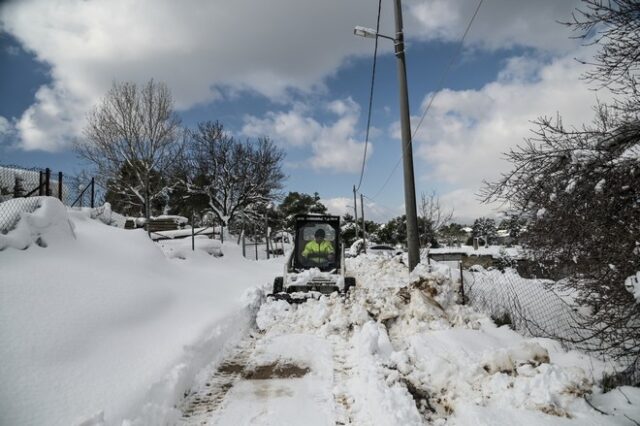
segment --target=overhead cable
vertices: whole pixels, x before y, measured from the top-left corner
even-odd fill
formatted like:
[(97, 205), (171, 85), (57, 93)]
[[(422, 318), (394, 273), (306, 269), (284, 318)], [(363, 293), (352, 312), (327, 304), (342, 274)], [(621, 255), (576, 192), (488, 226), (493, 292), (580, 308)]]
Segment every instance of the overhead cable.
[[(368, 108), (368, 112), (366, 132), (365, 143), (360, 176), (356, 191), (359, 191), (363, 179), (367, 155), (367, 151), (369, 138), (372, 110), (376, 69), (378, 44), (378, 36), (375, 40), (373, 61), (372, 68), (372, 72), (370, 88), (370, 92)], [(378, 1), (378, 9), (376, 29), (376, 34), (379, 34), (381, 11), (381, 0)]]
[[(480, 0), (462, 36), (459, 41), (457, 49), (452, 56), (439, 81), (437, 90), (432, 93), (430, 100), (422, 115), (420, 120), (413, 133), (409, 145), (411, 148), (413, 140), (431, 107), (437, 95), (441, 90), (446, 80), (452, 65), (459, 55), (464, 44), (464, 41), (482, 5), (484, 0)], [(384, 189), (397, 169), (401, 161), (402, 157), (400, 157), (383, 184), (373, 197), (368, 198), (373, 201), (373, 199), (377, 198)]]

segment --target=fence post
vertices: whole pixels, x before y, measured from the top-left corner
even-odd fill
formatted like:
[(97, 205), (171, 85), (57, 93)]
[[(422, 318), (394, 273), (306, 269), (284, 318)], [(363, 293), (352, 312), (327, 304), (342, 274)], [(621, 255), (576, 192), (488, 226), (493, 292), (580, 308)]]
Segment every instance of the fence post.
[(40, 170), (39, 173), (39, 182), (38, 195), (40, 196), (44, 195), (44, 174), (42, 170)]
[(195, 251), (195, 223), (194, 214), (192, 213), (191, 223), (192, 233), (192, 251)]
[(46, 168), (45, 171), (45, 195), (47, 196), (51, 196), (50, 182), (50, 178), (51, 170), (48, 168)]
[(269, 259), (270, 259), (269, 250), (269, 233), (268, 218), (266, 214), (265, 215), (265, 232), (266, 252), (266, 258)]
[(92, 176), (91, 183), (91, 208), (93, 208), (95, 207), (94, 203), (95, 199), (95, 182), (93, 177)]
[(255, 255), (255, 259), (257, 262), (258, 258), (258, 243), (256, 239), (257, 235), (255, 223), (254, 224), (254, 233), (253, 240), (254, 238)]
[(243, 257), (246, 257), (246, 248), (245, 233), (244, 226), (241, 232), (242, 245), (242, 249)]
[(462, 265), (462, 261), (459, 261), (460, 281), (460, 288), (462, 299), (462, 305), (464, 305), (466, 304), (465, 299), (464, 284), (463, 273)]
[(63, 201), (63, 189), (62, 185), (63, 181), (63, 174), (60, 170), (60, 172), (58, 172), (58, 197), (60, 201)]

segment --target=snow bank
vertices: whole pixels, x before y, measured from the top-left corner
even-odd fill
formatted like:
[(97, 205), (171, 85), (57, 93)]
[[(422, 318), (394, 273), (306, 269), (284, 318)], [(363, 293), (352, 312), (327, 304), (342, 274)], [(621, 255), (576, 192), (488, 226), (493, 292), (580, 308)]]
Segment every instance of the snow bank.
[[(592, 377), (600, 377), (607, 368), (603, 363), (575, 351), (565, 352), (559, 343), (550, 339), (526, 338), (506, 327), (498, 327), (486, 316), (469, 307), (458, 305), (458, 285), (449, 279), (445, 267), (421, 264), (411, 273), (401, 271), (395, 259), (351, 259), (348, 265), (358, 278), (361, 289), (356, 295), (355, 304), (361, 304), (378, 323), (367, 324), (357, 332), (361, 335), (359, 356), (364, 359), (375, 359), (372, 368), (383, 379), (388, 389), (403, 384), (412, 394), (422, 418), (434, 424), (469, 425), (528, 424), (631, 424), (617, 408), (623, 406), (627, 398), (611, 396), (615, 391), (603, 395)], [(610, 412), (611, 416), (604, 415), (591, 408), (584, 398)], [(638, 418), (640, 409), (627, 407)], [(368, 388), (376, 388), (381, 382), (375, 382), (367, 384)], [(391, 350), (385, 339), (380, 339), (381, 334), (388, 335)], [(640, 393), (634, 391), (628, 404)]]
[(14, 229), (10, 231), (5, 235), (0, 234), (0, 251), (9, 247), (21, 250), (23, 250), (34, 244), (43, 247), (54, 241), (66, 241), (75, 237), (73, 224), (69, 220), (66, 207), (57, 199), (52, 197), (36, 197), (36, 210), (32, 212), (26, 211), (19, 204), (28, 202), (33, 204), (33, 199), (15, 200), (10, 200), (4, 203), (9, 203), (18, 204), (14, 206), (19, 213), (19, 220)]
[(184, 259), (170, 259), (140, 230), (127, 230), (106, 226), (84, 211), (68, 211), (54, 198), (43, 198), (37, 211), (23, 214), (16, 228), (0, 240), (4, 250), (0, 252), (0, 377), (0, 425), (73, 425), (82, 423), (115, 425), (130, 417), (135, 425), (156, 425), (160, 418), (171, 418), (171, 408), (189, 386), (197, 370), (215, 358), (225, 343), (249, 327), (259, 292), (248, 298), (242, 297), (247, 288), (268, 284), (283, 266), (278, 261), (254, 262), (242, 258), (240, 249), (232, 243), (222, 246), (226, 256), (218, 258), (208, 255), (206, 246)]
[(160, 241), (159, 244), (163, 249), (169, 258), (179, 259), (184, 260), (188, 258), (195, 258), (199, 257), (205, 259), (209, 256), (219, 257), (223, 256), (222, 245), (220, 241), (211, 239), (205, 236), (198, 236), (193, 239), (198, 242), (193, 247), (191, 238), (187, 238), (176, 240), (168, 240)]

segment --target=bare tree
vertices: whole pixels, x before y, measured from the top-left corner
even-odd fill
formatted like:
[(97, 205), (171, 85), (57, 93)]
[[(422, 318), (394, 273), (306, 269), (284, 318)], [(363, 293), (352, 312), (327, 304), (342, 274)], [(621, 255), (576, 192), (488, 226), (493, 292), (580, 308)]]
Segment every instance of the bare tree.
[(227, 225), (238, 212), (250, 206), (271, 201), (275, 199), (285, 177), (282, 171), (283, 151), (267, 138), (260, 138), (256, 141), (240, 142), (224, 131), (222, 123), (209, 121), (198, 125), (198, 129), (190, 134), (188, 151), (186, 151), (183, 183), (188, 196), (206, 198), (208, 206), (223, 224)]
[(597, 105), (594, 124), (568, 129), (544, 117), (537, 121), (538, 128), (526, 144), (508, 153), (507, 157), (513, 164), (513, 169), (496, 182), (485, 186), (484, 201), (503, 200), (516, 207), (528, 221), (524, 242), (537, 261), (552, 271), (567, 277), (565, 282), (574, 289), (578, 303), (591, 308), (590, 314), (578, 318), (582, 329), (573, 340), (585, 348), (602, 352), (626, 362), (628, 383), (637, 384), (640, 370), (640, 301), (636, 300), (626, 284), (640, 269), (640, 215), (640, 174), (637, 167), (640, 154), (640, 93), (636, 81), (640, 64), (640, 3), (636, 0), (582, 0), (583, 7), (574, 14), (573, 22), (565, 23), (581, 33), (580, 37), (601, 47), (586, 78), (613, 90), (620, 97), (611, 105)]
[(600, 81), (602, 85), (610, 88), (616, 93), (629, 93), (634, 90), (636, 79), (640, 70), (640, 3), (636, 0), (583, 0), (583, 6), (574, 12), (572, 21), (564, 23), (575, 31), (579, 32), (578, 38), (582, 38), (589, 44), (596, 44), (602, 46), (592, 62), (581, 60), (582, 63), (595, 66), (584, 75), (589, 81)]
[(80, 156), (90, 161), (96, 167), (99, 178), (107, 190), (139, 202), (146, 217), (151, 217), (151, 203), (158, 197), (166, 195), (166, 186), (160, 181), (153, 183), (154, 176), (162, 177), (170, 163), (180, 150), (180, 122), (173, 109), (173, 101), (169, 90), (165, 84), (151, 80), (141, 87), (131, 82), (115, 83), (100, 103), (88, 116), (88, 122), (84, 130), (84, 139), (76, 144), (76, 149)]
[[(619, 109), (599, 105), (594, 124), (578, 129), (567, 130), (544, 118), (538, 121), (539, 128), (524, 146), (511, 151), (507, 156), (513, 164), (513, 170), (497, 182), (485, 187), (485, 200), (507, 200), (529, 218), (524, 242), (537, 261), (555, 275), (561, 274), (567, 276), (566, 282), (575, 289), (578, 303), (591, 308), (593, 314), (584, 318), (580, 325), (588, 332), (581, 334), (580, 343), (589, 343), (588, 349), (597, 349), (630, 362), (640, 368), (640, 306), (625, 286), (625, 281), (640, 270), (639, 220), (640, 178), (638, 171), (638, 159), (640, 155), (640, 116), (637, 109), (621, 113)], [(640, 97), (630, 103), (637, 106)]]
[(421, 222), (422, 232), (422, 245), (427, 244), (442, 228), (450, 223), (454, 213), (454, 209), (448, 210), (444, 210), (440, 204), (440, 200), (435, 191), (433, 191), (429, 194), (421, 193), (421, 201), (419, 207), (422, 218)]

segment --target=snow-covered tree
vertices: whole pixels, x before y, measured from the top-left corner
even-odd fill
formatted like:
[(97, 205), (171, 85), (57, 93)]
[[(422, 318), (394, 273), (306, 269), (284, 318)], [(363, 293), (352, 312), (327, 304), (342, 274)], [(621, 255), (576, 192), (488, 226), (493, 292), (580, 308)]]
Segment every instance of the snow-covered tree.
[(442, 227), (438, 233), (438, 238), (441, 238), (445, 244), (450, 246), (454, 244), (464, 242), (466, 239), (466, 234), (463, 230), (463, 225), (456, 223), (451, 223)]
[(151, 205), (156, 198), (166, 193), (165, 185), (153, 185), (154, 176), (163, 176), (181, 149), (180, 122), (173, 109), (173, 101), (169, 90), (165, 84), (151, 80), (142, 87), (130, 82), (115, 83), (100, 103), (89, 115), (87, 124), (84, 129), (84, 138), (76, 143), (75, 147), (79, 155), (90, 162), (95, 166), (99, 181), (113, 194), (118, 194), (123, 200), (131, 199), (140, 204), (146, 217), (151, 215)]
[(381, 242), (394, 245), (400, 243), (405, 245), (407, 241), (406, 226), (406, 215), (402, 215), (392, 219), (382, 226), (378, 232), (378, 236)]
[(481, 217), (475, 220), (472, 229), (472, 236), (475, 238), (481, 238), (486, 242), (484, 243), (488, 245), (492, 239), (496, 237), (497, 228), (496, 230), (495, 220), (490, 218)]
[(599, 45), (600, 49), (592, 60), (579, 60), (584, 64), (593, 65), (591, 69), (585, 73), (586, 79), (611, 89), (616, 93), (626, 95), (635, 92), (635, 79), (640, 71), (640, 3), (636, 0), (582, 0), (582, 4), (573, 15), (573, 21), (564, 23), (578, 33), (578, 37), (583, 39), (589, 44)]
[(278, 207), (284, 217), (285, 223), (285, 228), (292, 229), (294, 225), (294, 219), (296, 215), (313, 213), (316, 214), (327, 214), (327, 208), (320, 200), (319, 193), (316, 192), (312, 195), (296, 192), (289, 192)]
[(514, 243), (517, 243), (519, 239), (526, 224), (526, 220), (516, 213), (507, 212), (504, 219), (500, 222), (499, 228), (508, 231), (509, 235)]
[(595, 58), (594, 67), (586, 76), (591, 81), (596, 80), (614, 90), (619, 98), (610, 105), (597, 105), (593, 124), (567, 129), (548, 118), (539, 118), (533, 137), (507, 155), (514, 168), (498, 181), (486, 187), (485, 200), (506, 200), (529, 218), (525, 242), (536, 260), (548, 268), (568, 274), (568, 282), (576, 291), (578, 302), (591, 308), (592, 313), (582, 319), (581, 324), (588, 333), (581, 336), (591, 344), (599, 343), (597, 349), (629, 362), (633, 371), (640, 369), (640, 305), (625, 284), (640, 271), (640, 114), (640, 91), (636, 82), (640, 68), (640, 3), (634, 0), (585, 0), (571, 25), (588, 38), (595, 31), (595, 40), (601, 47)]
[(240, 141), (225, 132), (222, 123), (209, 121), (199, 124), (197, 129), (190, 134), (182, 168), (183, 175), (182, 182), (188, 197), (205, 197), (208, 206), (218, 218), (222, 224), (227, 225), (238, 212), (254, 204), (268, 203), (276, 198), (285, 178), (281, 168), (285, 153), (267, 138), (260, 138), (255, 141)]

